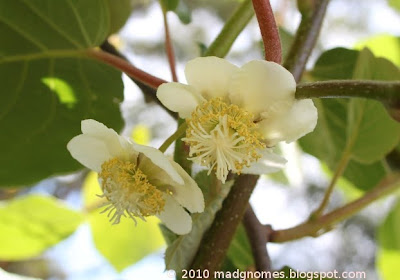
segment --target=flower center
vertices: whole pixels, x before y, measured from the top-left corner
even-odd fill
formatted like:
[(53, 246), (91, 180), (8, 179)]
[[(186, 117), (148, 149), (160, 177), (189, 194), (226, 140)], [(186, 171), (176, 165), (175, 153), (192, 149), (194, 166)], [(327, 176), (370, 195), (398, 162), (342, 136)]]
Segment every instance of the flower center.
[(232, 104), (228, 105), (219, 98), (213, 98), (197, 107), (193, 112), (190, 119), (187, 119), (188, 127), (184, 140), (190, 147), (190, 154), (191, 160), (209, 168), (209, 174), (212, 170), (216, 170), (217, 178), (225, 183), (229, 170), (239, 174), (244, 166), (248, 166), (253, 162), (260, 158), (259, 149), (265, 148), (265, 144), (261, 142), (262, 138), (261, 134), (256, 130), (257, 124), (253, 122), (254, 115)]
[(111, 216), (110, 220), (115, 224), (119, 223), (121, 216), (126, 216), (125, 212), (136, 222), (135, 216), (144, 220), (144, 217), (154, 215), (159, 213), (164, 209), (165, 201), (160, 190), (148, 182), (146, 175), (131, 162), (122, 160), (117, 158), (114, 158), (103, 163), (101, 172), (98, 174), (101, 181), (101, 186), (104, 194), (100, 197), (106, 197), (109, 202), (107, 203), (108, 207), (103, 212), (109, 211), (108, 216)]

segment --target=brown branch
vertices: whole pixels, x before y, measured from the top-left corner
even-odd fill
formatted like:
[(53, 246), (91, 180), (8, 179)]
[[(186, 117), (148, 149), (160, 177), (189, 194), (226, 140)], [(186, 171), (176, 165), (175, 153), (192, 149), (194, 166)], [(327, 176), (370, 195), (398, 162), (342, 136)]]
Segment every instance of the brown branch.
[[(294, 40), (284, 65), (293, 75), (296, 81), (299, 82), (304, 70), (309, 57), (316, 43), (323, 21), (329, 0), (312, 0), (306, 2), (312, 2), (313, 4), (302, 9), (302, 19)], [(298, 3), (302, 3), (303, 0), (298, 0)]]
[[(154, 102), (165, 109), (170, 116), (177, 120), (178, 119), (178, 115), (176, 112), (172, 112), (161, 103), (156, 96), (156, 89), (153, 87), (146, 84), (132, 76), (128, 76), (141, 90), (143, 93), (146, 99), (148, 99)], [(103, 51), (118, 57), (126, 61), (128, 61), (128, 59), (121, 53), (111, 44), (106, 40), (100, 47)]]
[(285, 242), (294, 240), (309, 236), (315, 237), (327, 231), (335, 224), (355, 214), (373, 202), (383, 197), (400, 189), (400, 173), (397, 174), (393, 174), (382, 180), (380, 184), (360, 198), (348, 204), (318, 218), (309, 220), (302, 224), (288, 229), (272, 231), (270, 235), (270, 242)]
[(168, 21), (167, 16), (167, 11), (162, 8), (163, 17), (165, 33), (165, 46), (171, 73), (173, 82), (178, 82), (178, 78), (176, 73), (176, 69), (175, 56), (171, 38), (170, 34)]
[(272, 9), (269, 0), (252, 0), (253, 5), (258, 22), (260, 29), (263, 41), (265, 53), (265, 60), (275, 62), (281, 65), (282, 57), (282, 52), (281, 45), (278, 28), (277, 27)]
[(136, 79), (145, 84), (156, 89), (162, 84), (168, 81), (163, 80), (148, 73), (134, 66), (127, 61), (119, 57), (101, 50), (90, 49), (86, 51), (88, 56), (101, 61), (120, 70), (129, 76)]
[[(245, 213), (243, 220), (243, 224), (245, 228), (251, 247), (253, 255), (255, 262), (256, 271), (264, 271), (266, 272), (271, 271), (271, 261), (267, 249), (266, 244), (269, 239), (269, 234), (271, 231), (270, 227), (262, 225), (255, 214), (251, 206), (249, 205)], [(270, 279), (268, 278), (259, 278), (262, 279)]]
[(218, 213), (209, 231), (205, 235), (202, 241), (202, 245), (199, 249), (191, 267), (194, 269), (209, 269), (211, 280), (215, 271), (218, 271), (225, 257), (226, 253), (238, 226), (242, 220), (245, 211), (248, 205), (248, 201), (259, 177), (259, 176), (243, 174), (243, 175), (238, 176), (227, 198), (224, 200), (222, 208)]

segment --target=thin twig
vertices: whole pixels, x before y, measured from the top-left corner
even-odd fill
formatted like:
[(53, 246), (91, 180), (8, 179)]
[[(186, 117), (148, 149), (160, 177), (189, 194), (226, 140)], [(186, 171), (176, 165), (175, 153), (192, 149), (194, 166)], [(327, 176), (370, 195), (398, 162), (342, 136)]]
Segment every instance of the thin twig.
[(323, 199), (318, 208), (310, 215), (310, 219), (314, 219), (320, 216), (328, 205), (331, 194), (332, 194), (337, 182), (342, 175), (346, 168), (350, 160), (351, 152), (348, 150), (351, 149), (352, 145), (350, 144), (351, 145), (347, 145), (347, 147), (343, 153), (339, 162), (337, 166), (334, 174), (326, 191), (325, 192)]
[(281, 45), (278, 28), (277, 27), (272, 9), (269, 0), (252, 0), (253, 5), (258, 22), (262, 37), (264, 46), (265, 54), (265, 60), (275, 62), (281, 65), (282, 57), (282, 52)]
[(177, 74), (176, 73), (176, 69), (175, 56), (171, 38), (170, 34), (168, 21), (167, 16), (167, 12), (166, 10), (162, 8), (163, 19), (164, 23), (165, 35), (165, 46), (171, 73), (172, 79), (174, 82), (178, 82)]
[[(128, 76), (141, 90), (143, 92), (144, 96), (157, 104), (165, 109), (170, 116), (177, 120), (179, 115), (175, 112), (170, 111), (170, 110), (163, 105), (156, 96), (156, 89), (142, 82), (134, 77), (130, 76)], [(111, 54), (117, 56), (122, 59), (128, 61), (128, 59), (121, 53), (111, 44), (106, 40), (100, 47), (103, 51)]]
[(302, 224), (288, 229), (272, 231), (269, 235), (270, 239), (270, 242), (277, 242), (277, 243), (290, 241), (309, 236), (315, 237), (328, 230), (335, 224), (353, 215), (369, 205), (373, 202), (400, 189), (400, 174), (393, 174), (382, 180), (380, 184), (372, 190), (363, 195), (362, 197), (352, 202), (329, 213), (321, 216), (313, 220), (309, 220)]
[(145, 84), (156, 89), (162, 84), (168, 81), (163, 80), (148, 73), (134, 66), (127, 61), (119, 57), (104, 51), (94, 49), (90, 49), (86, 52), (88, 56), (104, 62), (105, 63), (118, 69), (126, 74), (131, 77), (136, 79)]
[(302, 14), (302, 19), (299, 27), (297, 31), (296, 36), (292, 45), (284, 65), (293, 75), (296, 81), (299, 82), (304, 70), (309, 57), (316, 43), (322, 24), (325, 14), (326, 10), (329, 0), (313, 0), (314, 4), (312, 6), (314, 10), (306, 12), (304, 10)]
[[(245, 213), (243, 220), (243, 224), (245, 228), (251, 247), (253, 255), (255, 261), (255, 265), (256, 271), (264, 271), (266, 272), (271, 271), (271, 261), (268, 253), (266, 244), (269, 238), (268, 233), (269, 232), (268, 227), (261, 224), (254, 212), (251, 206), (249, 205)], [(259, 278), (262, 279), (270, 279), (268, 278)]]

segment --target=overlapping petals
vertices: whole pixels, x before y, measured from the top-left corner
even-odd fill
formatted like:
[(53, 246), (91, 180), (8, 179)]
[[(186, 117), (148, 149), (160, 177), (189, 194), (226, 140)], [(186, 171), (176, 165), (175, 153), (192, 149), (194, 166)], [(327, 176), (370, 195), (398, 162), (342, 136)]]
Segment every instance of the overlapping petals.
[(204, 208), (204, 199), (201, 191), (194, 180), (177, 164), (166, 157), (157, 149), (137, 144), (119, 135), (113, 130), (94, 120), (84, 120), (81, 125), (82, 133), (74, 138), (68, 143), (67, 147), (73, 157), (87, 167), (99, 173), (100, 181), (104, 194), (109, 202), (109, 214), (113, 223), (118, 223), (121, 217), (127, 215), (134, 219), (139, 218), (143, 219), (147, 216), (153, 214), (157, 216), (173, 231), (178, 234), (185, 234), (191, 231), (191, 218), (184, 208), (191, 212), (202, 212)]
[[(180, 118), (185, 118), (192, 128), (191, 132), (197, 137), (185, 141), (191, 146), (192, 160), (217, 170), (222, 157), (229, 162), (223, 166), (239, 166), (239, 168), (232, 168), (228, 171), (256, 173), (261, 174), (275, 171), (283, 166), (284, 160), (276, 155), (272, 156), (270, 151), (266, 153), (262, 151), (276, 145), (279, 141), (292, 142), (310, 132), (315, 128), (317, 120), (317, 110), (311, 100), (295, 100), (296, 83), (291, 73), (277, 63), (260, 60), (250, 61), (240, 68), (223, 59), (215, 57), (204, 57), (189, 61), (186, 67), (185, 72), (188, 85), (176, 83), (167, 83), (160, 86), (157, 92), (157, 97), (169, 109), (180, 114)], [(258, 135), (265, 147), (258, 147), (259, 153), (250, 160), (249, 155), (255, 152), (250, 149), (236, 148), (245, 143), (247, 135), (238, 133), (237, 141), (232, 137), (236, 135), (237, 119), (227, 113), (229, 130), (226, 131), (226, 137), (230, 142), (223, 146), (223, 139), (214, 137), (216, 128), (221, 131), (219, 121), (226, 120), (217, 110), (223, 107), (226, 112), (233, 112), (237, 115), (240, 107), (240, 114), (244, 116), (251, 115), (252, 121), (256, 125), (254, 135)], [(222, 102), (228, 106), (213, 108), (218, 102)], [(218, 142), (212, 147), (208, 147), (211, 138)], [(227, 172), (219, 176), (222, 181), (225, 181)], [(237, 158), (238, 151), (243, 154), (243, 159)], [(204, 160), (205, 156), (211, 157), (214, 153), (213, 159)], [(232, 143), (238, 143), (236, 147), (232, 147)], [(203, 136), (204, 142), (198, 139)], [(236, 157), (229, 159), (230, 154)], [(208, 110), (211, 116), (206, 116)], [(254, 163), (257, 168), (251, 168)], [(193, 147), (198, 147), (195, 151)]]

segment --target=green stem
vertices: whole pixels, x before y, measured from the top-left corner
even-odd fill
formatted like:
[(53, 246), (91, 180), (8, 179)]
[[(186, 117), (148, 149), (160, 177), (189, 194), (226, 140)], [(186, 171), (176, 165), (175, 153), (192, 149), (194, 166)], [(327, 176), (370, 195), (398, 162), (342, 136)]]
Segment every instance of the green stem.
[(234, 42), (238, 36), (247, 25), (251, 18), (253, 17), (254, 13), (251, 0), (244, 0), (225, 24), (223, 28), (217, 37), (205, 52), (203, 56), (210, 56), (225, 57), (229, 51)]
[(171, 144), (175, 141), (180, 138), (184, 135), (187, 128), (187, 123), (185, 122), (183, 122), (173, 134), (167, 139), (165, 141), (160, 147), (159, 150), (164, 153)]
[(299, 5), (298, 5), (302, 13), (302, 18), (293, 43), (291, 47), (285, 62), (283, 66), (292, 73), (296, 81), (299, 82), (304, 70), (309, 57), (316, 43), (326, 10), (329, 0), (298, 0)]
[(395, 103), (400, 101), (400, 81), (381, 81), (359, 80), (334, 80), (332, 81), (325, 81), (309, 83), (304, 83), (297, 85), (296, 94), (296, 99), (317, 98), (352, 98), (357, 97), (374, 99), (391, 103)]
[(278, 243), (290, 241), (302, 238), (308, 236), (317, 236), (337, 223), (352, 216), (373, 202), (399, 190), (400, 188), (400, 174), (393, 174), (381, 181), (379, 185), (360, 198), (352, 202), (329, 213), (319, 217), (313, 220), (309, 220), (302, 224), (288, 229), (274, 231), (269, 234), (270, 242), (276, 242)]
[(346, 149), (342, 156), (340, 161), (339, 162), (335, 172), (327, 189), (324, 195), (324, 197), (319, 207), (310, 215), (310, 219), (312, 220), (318, 218), (322, 214), (324, 210), (327, 206), (329, 202), (330, 197), (338, 180), (341, 176), (346, 168), (348, 163), (350, 159), (350, 154), (349, 149)]

